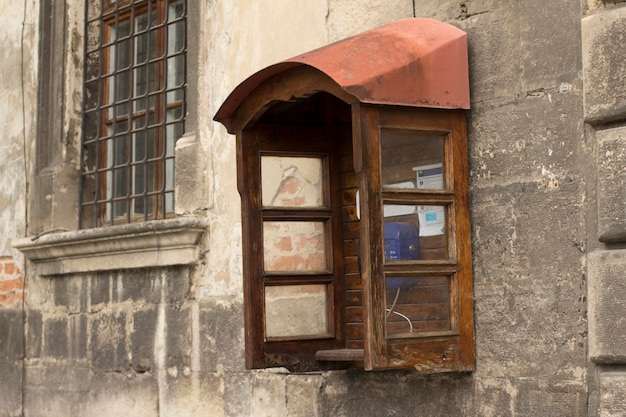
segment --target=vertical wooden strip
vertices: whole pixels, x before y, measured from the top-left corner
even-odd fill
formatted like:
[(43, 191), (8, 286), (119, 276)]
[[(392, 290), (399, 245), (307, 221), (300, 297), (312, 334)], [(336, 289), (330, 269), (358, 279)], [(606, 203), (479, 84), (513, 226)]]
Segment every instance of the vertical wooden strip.
[(245, 359), (247, 368), (261, 368), (265, 366), (262, 347), (263, 343), (264, 314), (263, 293), (263, 283), (260, 271), (262, 264), (260, 235), (261, 237), (261, 220), (258, 214), (260, 209), (258, 195), (260, 191), (258, 160), (258, 149), (255, 132), (241, 131), (237, 135), (237, 181), (242, 203), (243, 275), (245, 335)]
[(460, 110), (455, 113), (453, 130), (455, 199), (455, 208), (457, 249), (459, 324), (461, 367), (467, 370), (474, 368), (475, 358), (474, 324), (473, 307), (473, 291), (471, 253), (471, 233), (469, 203), (469, 191), (468, 180), (469, 172), (468, 163), (466, 115), (464, 111)]
[(363, 286), (363, 298), (365, 341), (365, 350), (364, 365), (366, 370), (387, 367), (385, 329), (385, 306), (383, 258), (383, 247), (381, 231), (382, 215), (380, 165), (380, 140), (378, 123), (379, 117), (378, 107), (362, 105), (354, 108), (353, 123), (357, 128), (354, 138), (356, 143), (355, 150), (360, 153), (355, 155), (355, 161), (360, 161), (366, 169), (362, 169), (360, 173), (361, 245), (361, 262)]

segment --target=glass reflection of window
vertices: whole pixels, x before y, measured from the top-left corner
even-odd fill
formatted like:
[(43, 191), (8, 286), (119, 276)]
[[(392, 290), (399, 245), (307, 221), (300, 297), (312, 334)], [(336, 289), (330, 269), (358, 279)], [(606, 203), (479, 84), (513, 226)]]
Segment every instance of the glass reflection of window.
[(384, 204), (384, 224), (383, 229), (385, 258), (385, 262), (400, 261), (419, 261), (445, 260), (449, 259), (448, 242), (448, 230), (446, 222), (446, 206), (436, 205), (390, 204)]
[(382, 149), (382, 168), (383, 184), (384, 188), (403, 189), (444, 189), (445, 182), (443, 173), (444, 163), (444, 136), (428, 134), (416, 131), (392, 129), (381, 129)]
[(263, 226), (264, 268), (265, 272), (288, 272), (295, 273), (302, 272), (306, 273), (319, 272), (324, 272), (328, 270), (325, 226), (324, 222), (304, 221), (264, 221)]
[(262, 203), (264, 207), (318, 208), (324, 206), (323, 173), (323, 158), (306, 157), (262, 156), (261, 161), (262, 195)]
[(321, 337), (330, 335), (328, 317), (328, 301), (327, 286), (323, 284), (308, 285), (266, 286), (265, 291), (265, 332), (267, 338), (300, 338)]

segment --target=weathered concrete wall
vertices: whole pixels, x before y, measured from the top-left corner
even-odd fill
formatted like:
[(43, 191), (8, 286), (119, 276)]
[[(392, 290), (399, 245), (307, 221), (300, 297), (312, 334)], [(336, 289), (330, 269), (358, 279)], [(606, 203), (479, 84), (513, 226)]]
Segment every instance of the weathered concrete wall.
[(25, 189), (26, 175), (30, 168), (26, 166), (31, 150), (35, 124), (37, 84), (36, 76), (37, 64), (37, 13), (36, 2), (29, 1), (18, 4), (4, 0), (0, 5), (0, 68), (2, 75), (0, 79), (0, 95), (2, 99), (2, 110), (0, 114), (0, 223), (2, 230), (0, 237), (0, 256), (8, 256), (13, 254), (11, 247), (11, 238), (24, 235), (25, 223)]
[(26, 180), (29, 170), (29, 159), (34, 143), (37, 85), (37, 2), (28, 0), (19, 3), (2, 0), (0, 6), (0, 94), (2, 100), (0, 107), (0, 387), (0, 416), (17, 416), (22, 412), (23, 354), (24, 317), (22, 303), (25, 291), (20, 254), (11, 248), (11, 240), (25, 235), (26, 223)]
[[(596, 277), (594, 299), (599, 314), (609, 315), (611, 296), (624, 295), (603, 284), (620, 277), (619, 243), (607, 248), (598, 238), (620, 219), (623, 189), (610, 180), (625, 160), (620, 152), (623, 108), (621, 77), (608, 69), (624, 70), (620, 50), (620, 25), (602, 26), (593, 17), (622, 22), (624, 2), (617, 1), (385, 0), (275, 1), (231, 0), (194, 2), (193, 41), (196, 65), (190, 65), (194, 121), (188, 124), (191, 131), (177, 147), (178, 214), (206, 216), (210, 224), (199, 263), (193, 266), (130, 270), (41, 278), (10, 249), (10, 240), (25, 234), (25, 178), (38, 178), (32, 197), (34, 233), (60, 227), (75, 228), (77, 150), (80, 138), (81, 0), (53, 2), (66, 23), (64, 71), (54, 82), (63, 84), (62, 140), (51, 148), (61, 153), (40, 173), (29, 156), (35, 151), (34, 105), (36, 94), (37, 6), (32, 0), (22, 4), (1, 0), (0, 46), (2, 51), (0, 92), (12, 109), (26, 105), (25, 126), (19, 111), (0, 110), (0, 372), (0, 416), (26, 415), (31, 416), (316, 416), (394, 415), (555, 416), (616, 415), (626, 399), (622, 363), (590, 364), (587, 352), (587, 280)], [(275, 62), (396, 19), (414, 15), (444, 20), (468, 32), (472, 110), (468, 113), (477, 365), (475, 373), (423, 377), (410, 372), (334, 371), (293, 375), (283, 370), (246, 371), (244, 366), (240, 203), (236, 188), (235, 140), (211, 119), (232, 88), (253, 72)], [(621, 356), (621, 347), (604, 343), (612, 327), (597, 322), (590, 351)], [(601, 263), (606, 254), (594, 253), (587, 272), (587, 251), (611, 251), (612, 264)], [(23, 271), (27, 274), (26, 326), (22, 317)], [(587, 77), (607, 94), (586, 93)], [(598, 207), (597, 193), (614, 198)], [(583, 43), (580, 26), (591, 28)], [(22, 348), (26, 351), (24, 374), (21, 364)]]

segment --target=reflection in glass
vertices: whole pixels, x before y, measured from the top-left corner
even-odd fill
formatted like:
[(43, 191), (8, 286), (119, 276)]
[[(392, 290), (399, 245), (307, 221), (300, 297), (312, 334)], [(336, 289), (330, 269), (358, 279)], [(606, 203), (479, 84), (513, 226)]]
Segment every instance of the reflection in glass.
[(264, 221), (263, 226), (264, 270), (268, 272), (323, 272), (328, 270), (325, 231), (324, 223), (317, 221)]
[(444, 189), (444, 163), (444, 136), (439, 136), (413, 131), (393, 129), (383, 129), (381, 133), (382, 149), (382, 172), (383, 186), (387, 188), (419, 189)]
[(323, 195), (323, 162), (322, 158), (304, 157), (265, 156), (261, 157), (262, 203), (264, 207), (323, 207), (325, 203)]
[(383, 208), (384, 216), (384, 226), (383, 226), (385, 261), (434, 260), (443, 260), (448, 259), (446, 217), (446, 207), (441, 205), (384, 204)]
[(384, 253), (386, 261), (419, 260), (419, 242), (418, 228), (415, 222), (405, 221), (403, 222), (385, 222), (384, 227)]
[(445, 207), (443, 206), (420, 205), (417, 211), (420, 227), (420, 236), (430, 236), (443, 235), (445, 232)]
[(265, 291), (265, 333), (267, 338), (286, 337), (324, 336), (329, 334), (328, 325), (328, 311), (327, 288), (325, 284), (310, 285), (266, 286)]
[(447, 331), (451, 329), (449, 285), (450, 277), (445, 276), (411, 277), (388, 277), (386, 279), (386, 311), (387, 337), (418, 337), (420, 332)]

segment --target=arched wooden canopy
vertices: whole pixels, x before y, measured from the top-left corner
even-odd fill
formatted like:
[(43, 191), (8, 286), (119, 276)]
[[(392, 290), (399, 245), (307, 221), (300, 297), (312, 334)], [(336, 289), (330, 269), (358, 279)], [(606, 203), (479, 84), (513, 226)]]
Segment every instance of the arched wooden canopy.
[(257, 117), (274, 101), (288, 101), (323, 91), (333, 94), (348, 103), (360, 102), (374, 104), (451, 109), (468, 109), (470, 105), (467, 54), (467, 36), (462, 30), (450, 25), (430, 18), (408, 18), (377, 28), (267, 67), (251, 76), (234, 89), (216, 114), (214, 119), (224, 124), (230, 133), (235, 133)]

